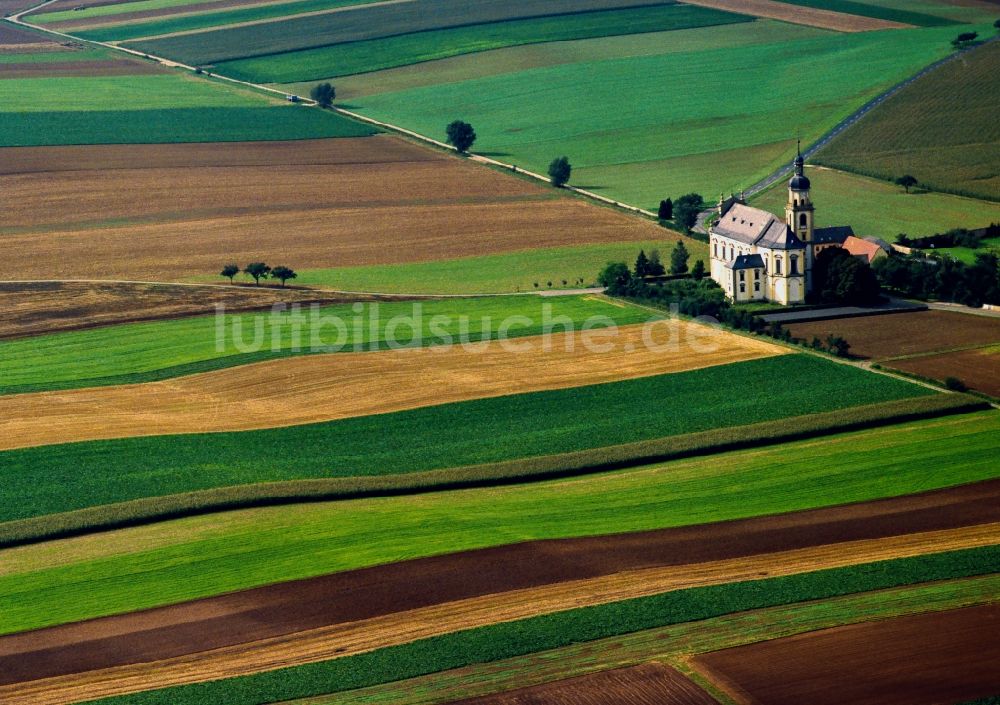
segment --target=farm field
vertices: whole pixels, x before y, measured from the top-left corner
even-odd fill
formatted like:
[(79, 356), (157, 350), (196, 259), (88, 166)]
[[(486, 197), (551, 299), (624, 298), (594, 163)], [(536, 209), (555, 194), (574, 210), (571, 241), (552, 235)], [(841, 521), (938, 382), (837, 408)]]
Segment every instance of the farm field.
[(541, 334), (547, 330), (563, 333), (566, 321), (579, 330), (589, 321), (598, 326), (636, 324), (652, 318), (648, 311), (630, 306), (616, 306), (596, 297), (559, 297), (549, 302), (533, 296), (406, 302), (373, 302), (362, 305), (360, 300), (291, 312), (234, 313), (219, 321), (216, 315), (131, 324), (0, 342), (0, 356), (4, 369), (2, 391), (8, 394), (62, 388), (66, 389), (153, 381), (311, 352), (366, 352), (410, 345), (437, 345)]
[[(902, 9), (901, 5), (876, 1), (872, 2), (848, 0), (782, 0), (786, 3), (803, 7), (820, 9), (874, 18), (891, 22), (920, 26), (936, 26), (953, 24), (954, 22), (936, 14), (930, 14)], [(937, 2), (937, 7), (942, 8), (947, 6), (947, 2)]]
[[(792, 144), (787, 125), (801, 125), (803, 142), (816, 138), (870, 97), (946, 53), (952, 28), (926, 28), (793, 38), (741, 47), (719, 46), (704, 32), (705, 45), (685, 51), (525, 69), (505, 74), (356, 97), (348, 104), (352, 110), (440, 138), (457, 105), (465, 119), (474, 125), (479, 136), (475, 150), (542, 173), (554, 155), (566, 154), (575, 168), (572, 183), (648, 209), (665, 196), (695, 191), (705, 194), (747, 186), (790, 157)], [(733, 118), (727, 102), (702, 100), (705, 95), (726, 93), (736, 82), (742, 87), (740, 117)], [(819, 77), (805, 104), (795, 86), (782, 78), (789, 72), (802, 72)], [(611, 119), (599, 106), (616, 102), (643, 106), (642, 112), (619, 112)], [(650, 94), (644, 87), (652, 83), (672, 84), (672, 91)], [(748, 34), (771, 31), (769, 24), (744, 25)], [(675, 82), (672, 77), (697, 73), (698, 82)], [(782, 102), (781, 96), (795, 91), (796, 99)], [(527, 90), (527, 86), (545, 85), (545, 90)], [(562, 106), (554, 116), (551, 105)]]
[[(81, 147), (7, 150), (0, 171), (11, 175), (5, 181), (11, 204), (0, 230), (17, 257), (10, 262), (22, 278), (164, 280), (213, 279), (226, 262), (266, 261), (300, 270), (425, 262), (543, 248), (607, 244), (611, 253), (621, 252), (624, 241), (638, 243), (629, 259), (634, 259), (642, 243), (673, 241), (681, 237), (654, 224), (568, 198), (561, 198), (545, 187), (419, 148), (395, 137), (379, 136), (365, 139), (200, 145)], [(585, 274), (591, 279), (609, 257), (594, 249)], [(488, 288), (467, 277), (448, 291), (478, 292)], [(156, 196), (142, 201), (123, 197), (125, 184)], [(708, 251), (704, 244), (687, 239), (693, 255)], [(52, 163), (74, 164), (73, 168), (53, 170)], [(99, 259), (86, 255), (95, 250), (107, 253)], [(476, 219), (468, 218), (469, 208), (476, 207)]]
[(807, 340), (817, 337), (824, 341), (828, 335), (841, 336), (850, 343), (852, 356), (873, 360), (885, 367), (941, 381), (954, 376), (973, 389), (995, 397), (1000, 395), (997, 381), (1000, 377), (1000, 360), (995, 351), (1000, 342), (1000, 319), (954, 312), (932, 311), (795, 324), (788, 326), (793, 335)]
[[(928, 389), (887, 377), (872, 378), (867, 372), (803, 355), (780, 356), (634, 380), (476, 400), (322, 423), (235, 433), (196, 434), (117, 439), (12, 450), (0, 454), (9, 503), (0, 510), (1, 522), (119, 502), (260, 482), (347, 477), (377, 477), (522, 459), (713, 430), (898, 400), (913, 400), (933, 394)], [(803, 383), (773, 393), (771, 406), (760, 406), (754, 398), (732, 398), (724, 390), (739, 380), (764, 380), (775, 374), (803, 379)], [(75, 477), (72, 494), (38, 480), (42, 477)], [(113, 469), (101, 460), (111, 452), (118, 459)]]
[[(706, 458), (696, 458), (588, 477), (494, 488), (233, 511), (0, 551), (0, 591), (7, 607), (0, 616), (0, 632), (7, 633), (200, 598), (231, 591), (420, 557), (532, 540), (651, 530), (767, 515), (905, 495), (993, 478), (990, 454), (996, 452), (998, 415), (989, 412), (918, 422)], [(878, 448), (886, 449), (883, 462), (871, 455)], [(923, 468), (932, 461), (936, 470), (930, 477)]]
[[(1000, 221), (1000, 204), (974, 199), (932, 192), (914, 192), (907, 194), (899, 187), (881, 180), (824, 168), (806, 168), (812, 182), (817, 210), (820, 214), (817, 225), (852, 225), (859, 235), (878, 237), (892, 243), (900, 232), (915, 238), (946, 231), (956, 227), (979, 228)], [(783, 212), (787, 191), (779, 185), (757, 196), (752, 205), (773, 212)]]
[(232, 59), (273, 54), (346, 42), (356, 42), (390, 36), (524, 18), (563, 15), (588, 11), (662, 4), (663, 0), (525, 0), (514, 4), (479, 3), (471, 4), (457, 0), (429, 0), (419, 4), (384, 4), (355, 8), (348, 12), (334, 12), (173, 36), (145, 41), (130, 42), (128, 46), (145, 52), (178, 60), (190, 65), (208, 65)]
[(658, 663), (606, 671), (495, 695), (454, 701), (454, 705), (512, 705), (525, 702), (536, 703), (540, 705), (569, 705), (597, 701), (607, 703), (659, 703), (663, 705), (718, 705), (714, 699), (676, 670)]
[(1000, 68), (1000, 44), (992, 42), (967, 54), (962, 60), (951, 63), (922, 78), (892, 98), (883, 106), (837, 137), (815, 157), (816, 162), (832, 167), (890, 180), (907, 173), (915, 176), (925, 188), (937, 191), (953, 192), (1000, 201), (1000, 174), (997, 169), (997, 156), (1000, 152), (1000, 129), (992, 118), (1000, 107), (1000, 91), (995, 90), (997, 73)]
[[(267, 660), (266, 647), (257, 641), (249, 654), (245, 649), (215, 649), (209, 657), (198, 657), (193, 669), (188, 656), (100, 671), (68, 675), (7, 688), (9, 703), (51, 704), (160, 687), (161, 691), (117, 699), (116, 703), (158, 703), (200, 701), (262, 703), (327, 693), (473, 663), (625, 632), (793, 601), (829, 597), (855, 591), (911, 584), (921, 568), (930, 579), (976, 576), (997, 566), (996, 546), (947, 550), (942, 543), (937, 551), (926, 545), (915, 553), (903, 548), (903, 557), (891, 558), (864, 542), (844, 546), (864, 553), (834, 555), (830, 564), (808, 551), (773, 554), (760, 563), (752, 559), (749, 565), (776, 577), (753, 580), (754, 572), (731, 575), (740, 582), (722, 583), (726, 572), (693, 581), (689, 575), (674, 584), (649, 585), (647, 593), (623, 600), (636, 589), (632, 585), (606, 601), (581, 607), (576, 582), (557, 586), (563, 611), (539, 615), (539, 609), (558, 607), (536, 591), (506, 593), (513, 601), (496, 608), (496, 596), (464, 601), (358, 622), (338, 631), (336, 642), (346, 645), (319, 654), (314, 649), (303, 664), (288, 666), (297, 659)], [(355, 639), (356, 627), (364, 627), (360, 642), (350, 646), (339, 638)], [(42, 640), (65, 631), (59, 628), (37, 634)], [(58, 659), (60, 648), (55, 646), (45, 651)], [(466, 621), (450, 607), (469, 612)], [(726, 563), (709, 563), (708, 573)], [(902, 537), (894, 537), (885, 544), (900, 544)], [(413, 659), (421, 650), (429, 659)], [(297, 652), (293, 637), (289, 653)], [(188, 685), (209, 679), (215, 682)], [(825, 567), (811, 571), (808, 565)], [(920, 534), (905, 539), (923, 539)]]
[[(609, 594), (637, 596), (714, 584), (730, 573), (730, 582), (755, 576), (750, 567), (771, 566), (773, 575), (802, 572), (803, 557), (817, 558), (816, 569), (878, 561), (890, 543), (902, 554), (917, 555), (956, 548), (973, 536), (983, 537), (999, 516), (996, 482), (923, 496), (793, 514), (774, 521), (771, 517), (642, 533), (521, 544), (412, 560), (273, 585), (136, 614), (120, 615), (95, 622), (69, 624), (29, 635), (0, 638), (1, 687), (29, 680), (168, 659), (197, 651), (214, 650), (288, 635), (286, 657), (293, 658), (294, 640), (318, 636), (304, 632), (322, 629), (340, 645), (346, 642), (328, 628), (338, 625), (351, 631), (365, 621), (378, 630), (378, 620), (395, 615), (398, 622), (413, 620), (417, 611), (438, 607), (496, 603), (496, 595), (508, 595), (510, 604), (523, 618), (528, 591), (551, 602), (546, 612), (567, 599), (557, 588), (580, 595), (583, 581), (601, 581), (608, 594), (583, 599), (590, 604), (610, 603)], [(72, 649), (83, 641), (105, 643), (83, 656)], [(955, 509), (950, 518), (927, 516), (940, 507)], [(207, 629), (220, 619), (232, 621), (229, 629)], [(349, 599), (368, 586), (364, 599)], [(47, 660), (31, 663), (45, 652)]]
[(392, 702), (401, 705), (425, 705), (473, 695), (485, 696), (513, 689), (522, 684), (545, 684), (558, 680), (653, 661), (671, 665), (690, 677), (700, 678), (697, 673), (692, 673), (688, 661), (693, 654), (855, 622), (959, 607), (990, 601), (990, 587), (996, 585), (996, 576), (988, 576), (906, 587), (751, 611), (689, 623), (667, 626), (556, 649), (541, 653), (470, 666), (393, 683), (312, 699), (315, 705), (353, 705), (369, 702)]
[[(220, 303), (230, 311), (269, 309), (276, 303), (293, 304), (356, 302), (366, 298), (298, 290), (249, 287), (187, 286), (163, 284), (132, 284), (65, 282), (44, 282), (40, 283), (0, 283), (0, 294), (5, 305), (0, 312), (0, 340), (70, 330), (78, 330), (160, 319), (171, 319), (213, 313)], [(5, 365), (5, 375), (11, 370)]]
[(697, 656), (694, 665), (734, 696), (752, 703), (791, 704), (806, 700), (813, 703), (876, 702), (888, 705), (921, 705), (942, 702), (961, 702), (1000, 693), (1000, 675), (993, 666), (1000, 657), (1000, 645), (994, 635), (1000, 620), (1000, 606), (992, 604), (847, 626)]
[(435, 30), (309, 49), (221, 62), (215, 68), (222, 73), (257, 82), (285, 83), (325, 77), (335, 67), (334, 77), (365, 73), (519, 45), (547, 43), (611, 36), (632, 35), (749, 22), (754, 18), (687, 5), (667, 4), (635, 8), (469, 26), (443, 30)]
[[(556, 333), (546, 339), (521, 335), (516, 343), (491, 341), (473, 345), (437, 346), (358, 353), (342, 352), (272, 361), (144, 384), (0, 397), (0, 450), (99, 439), (248, 430), (289, 426), (400, 411), (448, 403), (602, 383), (704, 368), (791, 353), (788, 349), (759, 340), (705, 328), (697, 324), (665, 321), (655, 325), (647, 324), (622, 327), (611, 333)], [(707, 351), (694, 358), (686, 346), (668, 342), (695, 339)], [(267, 389), (247, 399), (246, 388)], [(645, 340), (654, 342), (658, 347), (646, 347)]]

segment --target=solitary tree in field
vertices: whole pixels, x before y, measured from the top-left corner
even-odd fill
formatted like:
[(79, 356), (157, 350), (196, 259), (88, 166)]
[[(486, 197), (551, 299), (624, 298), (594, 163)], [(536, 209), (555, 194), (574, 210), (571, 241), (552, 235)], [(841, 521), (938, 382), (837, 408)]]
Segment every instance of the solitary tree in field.
[(231, 284), (234, 283), (233, 280), (236, 275), (239, 274), (240, 270), (239, 266), (235, 264), (227, 264), (220, 273), (220, 276), (226, 277), (230, 279)]
[(256, 285), (259, 286), (260, 280), (263, 278), (267, 278), (271, 271), (271, 268), (262, 262), (255, 262), (247, 265), (244, 269), (244, 273), (254, 278)]
[(903, 186), (907, 194), (909, 193), (911, 188), (919, 184), (918, 180), (912, 175), (907, 174), (900, 177), (895, 180), (896, 185)]
[(331, 107), (336, 96), (335, 89), (329, 82), (318, 84), (311, 89), (310, 96), (320, 107), (327, 108)]
[(570, 179), (572, 168), (570, 162), (566, 156), (555, 158), (550, 164), (548, 170), (548, 175), (553, 186), (560, 187), (564, 186)]
[(297, 273), (290, 268), (283, 266), (276, 266), (270, 271), (270, 276), (281, 281), (282, 288), (284, 288), (287, 281), (288, 280), (297, 278)]
[(689, 253), (682, 240), (678, 242), (671, 254), (671, 274), (678, 275), (686, 273), (688, 270)]
[(673, 219), (673, 204), (672, 199), (668, 198), (667, 199), (661, 200), (658, 211), (658, 218), (661, 220), (669, 220)]
[(957, 48), (961, 48), (975, 41), (978, 37), (978, 32), (962, 32), (952, 41), (952, 45)]
[(699, 280), (703, 279), (706, 275), (706, 269), (703, 260), (699, 259), (695, 263), (691, 271), (691, 275), (695, 280)]
[(460, 152), (467, 153), (474, 143), (477, 137), (473, 127), (470, 124), (460, 120), (455, 120), (447, 126), (446, 131), (449, 143), (455, 147)]

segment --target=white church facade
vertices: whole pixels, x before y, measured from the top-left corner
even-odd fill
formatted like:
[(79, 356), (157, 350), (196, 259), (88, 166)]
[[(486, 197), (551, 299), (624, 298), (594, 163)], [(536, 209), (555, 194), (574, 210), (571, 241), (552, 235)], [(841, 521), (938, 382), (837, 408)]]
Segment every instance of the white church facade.
[(763, 210), (747, 206), (742, 197), (719, 201), (719, 218), (710, 229), (710, 275), (734, 302), (767, 301), (788, 305), (804, 303), (813, 286), (812, 271), (816, 254), (827, 247), (840, 247), (853, 232), (850, 227), (815, 228), (810, 180), (804, 175), (804, 161), (800, 152), (794, 162), (794, 173), (788, 184), (788, 197), (784, 219)]

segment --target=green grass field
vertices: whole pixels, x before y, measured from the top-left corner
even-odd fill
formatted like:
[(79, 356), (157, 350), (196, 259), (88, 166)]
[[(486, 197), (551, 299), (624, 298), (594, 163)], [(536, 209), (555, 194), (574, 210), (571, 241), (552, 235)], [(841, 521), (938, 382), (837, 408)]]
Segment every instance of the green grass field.
[(918, 80), (834, 140), (816, 156), (815, 161), (833, 167), (889, 179), (909, 173), (928, 188), (980, 197), (1000, 201), (1000, 126), (994, 117), (1000, 110), (1000, 91), (996, 91), (996, 77), (1000, 69), (1000, 44), (993, 42), (974, 51)]
[[(907, 195), (903, 189), (887, 182), (844, 172), (813, 168), (806, 170), (812, 182), (812, 195), (817, 211), (817, 226), (851, 225), (859, 235), (880, 237), (891, 243), (900, 232), (916, 237), (929, 235), (958, 227), (979, 228), (1000, 221), (1000, 204), (932, 192), (914, 192)], [(754, 199), (753, 205), (777, 213), (782, 213), (787, 196), (785, 184), (781, 182), (774, 187)]]
[(647, 530), (771, 514), (913, 493), (996, 477), (993, 459), (1000, 448), (1000, 413), (988, 412), (940, 419), (567, 480), (401, 497), (300, 505), (229, 512), (0, 551), (0, 634), (180, 601), (265, 584), (424, 556), (528, 540)]
[(975, 264), (976, 260), (978, 254), (983, 254), (992, 253), (1000, 256), (1000, 238), (983, 239), (979, 248), (975, 249), (959, 247), (949, 248), (936, 248), (933, 253), (949, 256), (962, 262), (968, 264)]
[(135, 1), (92, 6), (74, 10), (50, 11), (46, 12), (44, 8), (39, 12), (34, 12), (29, 15), (29, 21), (35, 24), (43, 25), (66, 20), (83, 19), (111, 16), (124, 13), (166, 9), (176, 9), (183, 12), (187, 5), (196, 4), (204, 0), (133, 0)]
[(216, 68), (220, 73), (255, 82), (283, 83), (363, 73), (511, 46), (621, 35), (628, 35), (748, 22), (750, 17), (695, 6), (667, 5), (582, 13), (571, 15), (502, 22), (411, 34), (220, 63)]
[(38, 146), (42, 145), (148, 143), (272, 140), (373, 135), (373, 128), (331, 113), (288, 104), (252, 91), (182, 74), (171, 73), (153, 75), (25, 78), (3, 80), (4, 100), (0, 108), (0, 146)]
[(692, 675), (687, 658), (695, 654), (860, 622), (926, 612), (954, 609), (989, 602), (1000, 589), (1000, 574), (921, 584), (756, 610), (656, 628), (514, 658), (478, 664), (421, 677), (311, 699), (308, 705), (425, 705), (429, 702), (449, 702), (458, 697), (479, 697), (609, 669), (658, 661)]
[[(676, 241), (666, 237), (660, 242), (649, 241), (608, 245), (590, 245), (542, 249), (505, 254), (473, 257), (422, 263), (368, 266), (319, 270), (306, 270), (299, 273), (298, 284), (350, 291), (378, 291), (390, 293), (462, 294), (526, 292), (581, 287), (580, 280), (587, 286), (593, 285), (601, 269), (610, 261), (623, 261), (632, 266), (640, 249), (648, 253), (657, 248), (665, 262), (671, 253)], [(691, 266), (698, 258), (708, 263), (708, 249), (705, 243), (685, 237), (685, 245), (691, 255)]]
[[(0, 452), (0, 474), (4, 489), (0, 522), (126, 501), (228, 486), (296, 479), (395, 475), (547, 455), (748, 424), (932, 394), (922, 387), (807, 355), (782, 356), (627, 381), (471, 401), (330, 422), (246, 432), (160, 436), (47, 446)], [(731, 394), (732, 389), (768, 388), (766, 403), (756, 394)]]
[[(511, 328), (510, 335), (535, 335), (544, 331), (547, 309), (553, 318), (567, 316), (578, 325), (597, 315), (620, 325), (645, 322), (652, 314), (633, 306), (619, 307), (597, 298), (559, 297), (547, 300), (534, 296), (401, 302), (359, 305), (349, 304), (319, 307), (315, 319), (310, 308), (301, 309), (301, 326), (293, 320), (290, 311), (273, 318), (270, 311), (227, 315), (222, 346), (218, 344), (217, 316), (203, 316), (114, 326), (0, 342), (0, 393), (8, 393), (151, 381), (282, 357), (329, 345), (346, 351), (387, 349), (386, 332), (394, 318), (415, 317), (421, 345), (448, 343), (435, 332), (440, 329), (457, 338), (464, 324), (472, 340), (496, 338), (500, 324), (511, 316), (526, 316), (532, 323)], [(400, 327), (401, 344), (410, 342), (410, 328)], [(447, 322), (431, 329), (434, 316), (447, 316)], [(303, 350), (294, 350), (296, 329)], [(335, 317), (344, 323), (343, 332), (331, 322)], [(262, 343), (255, 347), (253, 342), (259, 334)], [(318, 337), (313, 346), (313, 330)]]
[[(807, 142), (821, 135), (868, 98), (950, 51), (951, 28), (930, 28), (811, 37), (742, 47), (719, 47), (706, 32), (702, 48), (673, 53), (562, 65), (356, 98), (350, 108), (443, 139), (445, 125), (457, 115), (473, 124), (478, 133), (477, 150), (543, 173), (552, 157), (566, 154), (575, 168), (571, 183), (639, 206), (654, 207), (662, 197), (693, 191), (712, 194), (748, 185), (791, 157), (796, 132)], [(740, 25), (748, 33), (773, 31), (768, 24)], [(811, 76), (808, 92), (787, 76)], [(607, 110), (610, 105), (642, 105), (642, 110)]]
[(31, 63), (50, 63), (95, 61), (106, 60), (110, 58), (108, 51), (101, 49), (89, 49), (91, 50), (9, 53), (0, 53), (0, 65)]

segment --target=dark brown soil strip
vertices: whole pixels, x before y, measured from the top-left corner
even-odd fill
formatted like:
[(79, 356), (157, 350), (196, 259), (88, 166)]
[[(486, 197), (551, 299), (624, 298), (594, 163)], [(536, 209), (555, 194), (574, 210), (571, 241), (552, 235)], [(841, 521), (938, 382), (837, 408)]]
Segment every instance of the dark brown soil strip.
[(165, 73), (169, 70), (154, 63), (108, 60), (106, 61), (79, 61), (0, 64), (0, 79), (48, 77), (122, 76)]
[(49, 39), (46, 35), (29, 31), (19, 29), (9, 24), (0, 24), (0, 45), (38, 44), (51, 43), (55, 46), (58, 45)]
[(47, 333), (86, 329), (134, 322), (181, 318), (215, 313), (217, 305), (224, 305), (228, 312), (266, 310), (278, 303), (306, 305), (316, 303), (326, 304), (384, 300), (400, 300), (404, 297), (329, 294), (294, 288), (187, 286), (164, 284), (138, 284), (70, 282), (0, 283), (0, 339), (22, 337)]
[(710, 653), (696, 657), (695, 664), (735, 697), (738, 702), (767, 705), (932, 705), (967, 701), (1000, 693), (1000, 604), (990, 604), (942, 612), (928, 613), (839, 627)]
[(498, 694), (456, 701), (450, 705), (717, 705), (716, 701), (701, 688), (675, 669), (658, 663), (651, 663), (632, 667), (609, 670)]
[(923, 494), (766, 517), (655, 531), (574, 539), (536, 541), (401, 562), (267, 586), (172, 606), (0, 637), (0, 685), (162, 659), (479, 596), (613, 574), (621, 571), (722, 560), (836, 543), (991, 523), (1000, 520), (1000, 479)]

